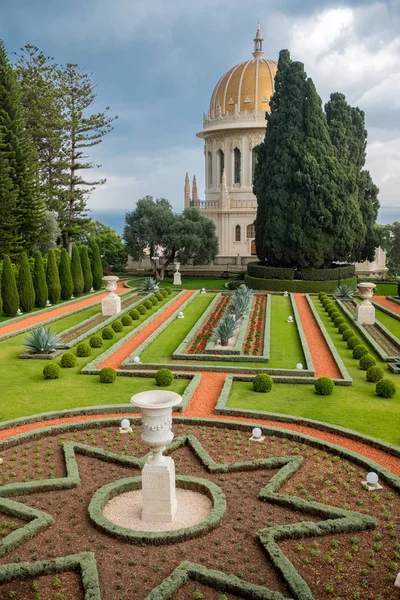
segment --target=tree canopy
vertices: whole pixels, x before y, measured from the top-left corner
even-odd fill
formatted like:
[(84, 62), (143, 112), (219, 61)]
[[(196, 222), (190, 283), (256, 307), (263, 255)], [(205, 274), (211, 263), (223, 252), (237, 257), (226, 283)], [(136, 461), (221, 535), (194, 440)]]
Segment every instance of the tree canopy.
[(98, 221), (88, 221), (85, 225), (84, 229), (78, 239), (90, 249), (95, 242), (99, 248), (104, 272), (108, 269), (115, 272), (122, 271), (125, 269), (127, 261), (127, 253), (125, 245), (121, 236), (112, 228)]

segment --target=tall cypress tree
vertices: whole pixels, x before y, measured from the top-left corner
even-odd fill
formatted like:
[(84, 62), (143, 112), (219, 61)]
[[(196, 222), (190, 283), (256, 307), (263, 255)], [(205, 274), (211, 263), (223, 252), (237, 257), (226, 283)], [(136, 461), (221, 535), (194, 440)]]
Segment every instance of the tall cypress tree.
[(18, 277), (18, 290), (20, 303), (20, 307), (23, 312), (31, 312), (35, 303), (35, 292), (33, 284), (29, 261), (26, 252), (22, 252)]
[(71, 272), (71, 261), (69, 255), (64, 247), (61, 252), (60, 262), (59, 267), (59, 274), (61, 289), (61, 298), (64, 300), (69, 300), (73, 292), (73, 284)]
[(40, 251), (36, 251), (34, 258), (34, 265), (33, 282), (35, 293), (35, 307), (42, 308), (46, 307), (48, 296), (48, 289), (46, 281), (46, 277), (44, 268), (42, 255)]
[(0, 133), (0, 258), (5, 254), (14, 254), (20, 251), (20, 239), (17, 235), (17, 220), (16, 216), (17, 208), (18, 191), (14, 185), (10, 174), (11, 170), (7, 156), (6, 149), (1, 132)]
[(79, 250), (77, 246), (73, 245), (72, 249), (71, 266), (71, 273), (73, 284), (73, 293), (76, 297), (82, 294), (84, 287), (84, 281)]
[(47, 255), (47, 260), (46, 281), (48, 289), (48, 298), (51, 303), (54, 304), (58, 303), (60, 301), (61, 293), (61, 287), (55, 252), (54, 250), (50, 250)]
[(29, 252), (33, 249), (38, 239), (39, 233), (42, 227), (45, 213), (45, 207), (39, 196), (37, 168), (24, 117), (24, 111), (21, 101), (21, 94), (16, 75), (8, 59), (4, 45), (0, 40), (0, 134), (3, 140), (10, 169), (10, 176), (17, 194), (17, 204), (11, 214), (16, 220), (16, 235), (21, 237), (23, 249)]
[(11, 317), (15, 317), (17, 314), (19, 306), (19, 299), (17, 286), (10, 258), (8, 255), (4, 255), (3, 260), (3, 267), (1, 283), (1, 293), (3, 305), (3, 312), (5, 316)]
[(93, 289), (97, 290), (101, 289), (103, 284), (102, 279), (103, 275), (103, 271), (100, 253), (98, 245), (94, 242), (92, 245), (92, 254), (91, 267), (93, 279)]
[(83, 289), (84, 293), (89, 293), (93, 285), (93, 279), (90, 262), (88, 254), (88, 250), (86, 246), (80, 246), (80, 253), (81, 263), (84, 281), (84, 287)]

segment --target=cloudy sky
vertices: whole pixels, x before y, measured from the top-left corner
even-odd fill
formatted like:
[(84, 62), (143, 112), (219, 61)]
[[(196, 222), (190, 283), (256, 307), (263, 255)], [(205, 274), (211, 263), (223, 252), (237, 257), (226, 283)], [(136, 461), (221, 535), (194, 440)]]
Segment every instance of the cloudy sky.
[(342, 91), (351, 103), (365, 110), (369, 137), (367, 166), (380, 190), (381, 209), (378, 221), (385, 223), (400, 219), (400, 0), (365, 1), (291, 0), (196, 0), (78, 0), (16, 0), (2, 0), (0, 35), (10, 53), (29, 43), (37, 46), (60, 63), (73, 62), (91, 72), (98, 91), (97, 110), (109, 105), (113, 114), (119, 115), (114, 131), (90, 154), (94, 161), (101, 164), (100, 175), (107, 178), (107, 183), (93, 194), (89, 203), (93, 216), (122, 231), (125, 212), (133, 209), (137, 199), (147, 194), (168, 199), (177, 211), (182, 209), (185, 172), (196, 174), (201, 197), (204, 186), (203, 142), (194, 136), (201, 128), (203, 111), (207, 110), (213, 87), (224, 72), (234, 65), (250, 58), (258, 19), (261, 23), (266, 57), (276, 60), (280, 49), (289, 48), (293, 59), (303, 61), (324, 103), (333, 91)]

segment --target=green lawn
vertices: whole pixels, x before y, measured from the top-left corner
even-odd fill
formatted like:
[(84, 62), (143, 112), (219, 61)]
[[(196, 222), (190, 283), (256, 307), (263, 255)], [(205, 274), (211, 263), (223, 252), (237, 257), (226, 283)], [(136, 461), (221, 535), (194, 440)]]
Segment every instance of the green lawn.
[[(220, 278), (207, 279), (197, 278), (182, 278), (182, 286), (173, 286), (173, 279), (166, 279), (158, 283), (160, 287), (174, 287), (175, 289), (179, 289), (183, 288), (188, 289), (196, 289), (206, 288), (208, 291), (213, 290), (222, 290), (226, 289), (225, 284), (228, 280)], [(128, 286), (136, 287), (140, 286), (143, 280), (133, 279), (127, 282)]]
[(287, 323), (287, 319), (289, 315), (293, 315), (293, 311), (290, 298), (276, 295), (271, 295), (272, 304), (271, 309), (271, 351), (270, 360), (268, 364), (271, 367), (278, 368), (295, 369), (297, 363), (301, 363), (305, 366), (305, 359), (302, 351), (301, 344), (296, 325), (295, 323)]
[[(227, 405), (232, 407), (294, 415), (324, 421), (358, 431), (400, 446), (399, 411), (399, 391), (393, 399), (383, 399), (375, 396), (375, 385), (367, 382), (365, 378), (365, 372), (358, 369), (358, 361), (353, 358), (352, 354), (320, 304), (317, 298), (312, 299), (325, 326), (329, 333), (353, 380), (353, 387), (336, 386), (332, 395), (327, 397), (317, 396), (314, 392), (314, 386), (306, 385), (276, 384), (271, 392), (267, 394), (261, 394), (252, 391), (250, 383), (242, 382), (235, 382)], [(377, 362), (385, 371), (385, 376), (400, 384), (400, 378), (388, 371), (386, 363)]]
[[(131, 328), (124, 328), (123, 332), (116, 334), (113, 340), (105, 340), (102, 349), (93, 349), (90, 357), (78, 359), (77, 367), (70, 369), (62, 369), (62, 377), (58, 380), (43, 380), (42, 371), (46, 361), (26, 360), (18, 359), (23, 350), (22, 341), (26, 333), (0, 342), (0, 365), (1, 399), (0, 415), (2, 421), (28, 415), (87, 406), (127, 403), (127, 410), (129, 410), (129, 398), (137, 392), (155, 388), (154, 378), (141, 378), (119, 377), (113, 385), (100, 384), (98, 376), (79, 375), (81, 368), (127, 333)], [(67, 317), (51, 324), (51, 328), (58, 333), (99, 312), (99, 307), (93, 307), (87, 310)], [(176, 379), (168, 389), (182, 393), (188, 384), (188, 380)], [(134, 323), (135, 327), (141, 323), (144, 317), (148, 318), (152, 314), (161, 306), (159, 304)]]
[(398, 291), (398, 287), (397, 283), (376, 283), (377, 286), (375, 290), (375, 295), (396, 296)]
[(394, 318), (381, 310), (376, 308), (376, 314), (375, 312), (376, 319), (398, 338), (400, 338), (400, 321)]

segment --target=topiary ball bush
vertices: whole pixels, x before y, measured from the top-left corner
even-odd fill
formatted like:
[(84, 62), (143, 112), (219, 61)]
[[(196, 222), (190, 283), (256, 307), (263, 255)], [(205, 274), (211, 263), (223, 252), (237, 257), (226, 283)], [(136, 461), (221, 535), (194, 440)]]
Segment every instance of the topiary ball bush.
[(149, 300), (145, 300), (144, 303), (143, 303), (147, 310), (149, 310), (153, 307), (153, 303)]
[[(333, 312), (338, 312), (336, 309), (337, 308), (333, 305), (332, 305), (328, 307), (326, 311), (330, 317)], [(338, 314), (337, 316), (340, 316), (339, 313)]]
[(123, 326), (121, 321), (119, 320), (115, 320), (111, 325), (112, 329), (117, 333), (123, 331)]
[(319, 292), (318, 297), (321, 302), (324, 298), (327, 298), (327, 296), (326, 292)]
[(343, 317), (339, 316), (335, 318), (333, 322), (334, 322), (335, 327), (339, 328), (340, 325), (345, 323), (345, 319)]
[(356, 346), (361, 344), (361, 340), (355, 335), (352, 335), (347, 341), (347, 347), (352, 350), (356, 347)]
[(161, 292), (157, 292), (155, 295), (155, 297), (156, 297), (158, 301), (162, 301), (164, 297), (162, 293)]
[(141, 315), (145, 314), (147, 311), (146, 307), (142, 304), (141, 304), (135, 309), (134, 309), (129, 313), (132, 317), (135, 320), (131, 313), (135, 310)]
[(165, 290), (169, 296), (170, 295), (172, 294), (172, 289), (170, 287), (166, 287)]
[(376, 384), (376, 392), (377, 396), (384, 398), (392, 398), (396, 393), (396, 386), (391, 380), (387, 379), (380, 379)]
[(112, 339), (114, 336), (114, 331), (111, 327), (107, 327), (102, 330), (102, 338), (105, 339)]
[[(132, 309), (129, 313), (129, 315), (134, 322), (134, 320), (138, 320), (140, 319), (140, 315), (145, 313), (140, 313), (138, 309)], [(144, 306), (143, 308), (146, 313), (146, 310)]]
[(90, 348), (99, 348), (103, 346), (103, 342), (101, 337), (98, 335), (92, 335), (89, 341)]
[(122, 316), (121, 321), (124, 327), (125, 326), (131, 326), (133, 321), (132, 317), (128, 314), (126, 314)]
[(100, 370), (100, 382), (103, 383), (113, 383), (116, 379), (116, 372), (114, 368), (110, 367), (104, 367), (104, 368)]
[(362, 358), (361, 357), (369, 353), (367, 347), (362, 344), (359, 344), (353, 348), (353, 357), (358, 360)]
[(74, 353), (72, 352), (67, 352), (62, 355), (61, 360), (61, 367), (64, 368), (71, 368), (75, 366), (77, 361), (77, 359)]
[(272, 389), (273, 381), (271, 377), (269, 375), (265, 374), (259, 374), (254, 377), (252, 384), (253, 384), (253, 390), (257, 392), (267, 393), (268, 392)]
[(153, 306), (157, 305), (158, 301), (158, 300), (154, 294), (153, 296), (151, 296), (149, 300), (150, 300), (150, 301)]
[(342, 334), (347, 330), (351, 329), (349, 325), (345, 322), (338, 326), (338, 330), (340, 334)]
[(88, 357), (91, 353), (91, 349), (89, 345), (85, 342), (81, 342), (77, 347), (76, 349), (76, 353), (78, 357)]
[(43, 369), (43, 375), (45, 379), (56, 379), (60, 378), (62, 372), (60, 367), (57, 363), (51, 362), (47, 364), (46, 364), (44, 368)]
[(168, 291), (167, 293), (166, 289), (161, 289), (160, 291), (162, 295), (164, 298), (168, 296)]
[(168, 369), (164, 368), (161, 368), (155, 375), (156, 386), (169, 386), (172, 382), (174, 378), (174, 374)]
[(372, 366), (376, 365), (376, 360), (373, 356), (369, 354), (365, 354), (360, 358), (359, 362), (359, 366), (361, 370), (367, 370)]
[(377, 382), (382, 379), (384, 374), (383, 369), (378, 366), (373, 366), (369, 367), (366, 372), (366, 378), (368, 382), (376, 383)]
[(334, 384), (332, 380), (328, 377), (321, 377), (316, 380), (315, 385), (315, 390), (316, 394), (324, 396), (331, 395), (333, 391), (334, 387)]
[(336, 318), (340, 318), (340, 316), (341, 316), (339, 312), (335, 310), (336, 311), (333, 311), (330, 315), (331, 320), (334, 322)]
[(355, 334), (354, 332), (351, 328), (347, 328), (342, 335), (342, 339), (345, 341), (348, 341), (349, 338), (356, 335)]

